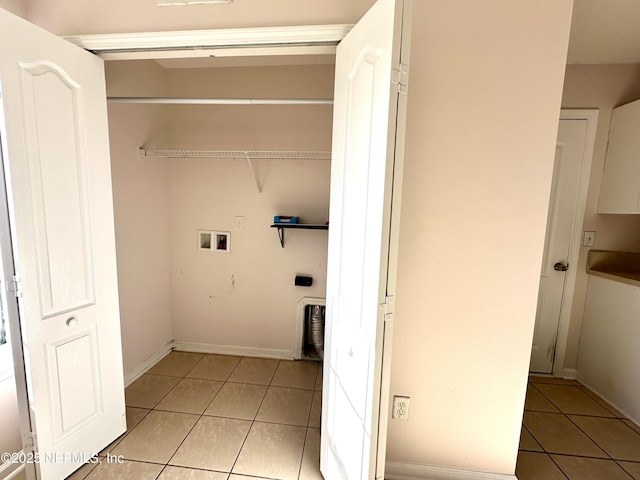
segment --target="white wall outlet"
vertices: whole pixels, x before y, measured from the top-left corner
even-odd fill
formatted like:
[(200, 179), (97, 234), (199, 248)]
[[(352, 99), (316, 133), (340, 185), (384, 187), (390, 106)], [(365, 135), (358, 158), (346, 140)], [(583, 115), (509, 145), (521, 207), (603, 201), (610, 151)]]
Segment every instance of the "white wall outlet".
[(586, 231), (584, 232), (583, 241), (583, 246), (586, 247), (593, 247), (595, 242), (595, 238), (596, 232), (594, 231)]
[(393, 396), (393, 404), (392, 419), (408, 420), (410, 398), (402, 396)]
[(240, 231), (242, 231), (244, 228), (244, 217), (242, 216), (236, 216), (235, 219), (235, 230)]

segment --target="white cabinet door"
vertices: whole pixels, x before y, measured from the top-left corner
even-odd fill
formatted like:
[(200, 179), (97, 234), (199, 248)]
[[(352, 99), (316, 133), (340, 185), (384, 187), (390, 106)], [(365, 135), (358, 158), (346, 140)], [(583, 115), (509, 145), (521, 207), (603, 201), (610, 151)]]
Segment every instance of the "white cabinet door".
[[(371, 480), (384, 472), (384, 438), (379, 446), (379, 429), (385, 430), (386, 416), (379, 413), (389, 399), (381, 397), (383, 345), (385, 323), (384, 306), (386, 297), (393, 293), (386, 290), (389, 271), (389, 243), (394, 171), (401, 160), (396, 153), (397, 123), (403, 124), (398, 108), (398, 91), (401, 87), (393, 81), (406, 82), (406, 68), (400, 68), (403, 19), (408, 23), (404, 1), (379, 0), (339, 45), (337, 50), (333, 137), (327, 301), (325, 373), (324, 377), (321, 470), (326, 479)], [(378, 448), (383, 452), (378, 459)]]
[(596, 276), (590, 274), (578, 354), (577, 377), (582, 383), (596, 392), (630, 418), (636, 421), (640, 420), (640, 351), (637, 346), (640, 335), (640, 287)]
[(612, 113), (609, 137), (609, 142), (601, 185), (598, 213), (621, 214), (635, 214), (640, 213), (640, 100), (615, 108)]
[(103, 61), (93, 55), (0, 9), (0, 83), (2, 102), (0, 125), (9, 201), (12, 240), (17, 273), (21, 279), (23, 292), (19, 305), (32, 425), (36, 435), (36, 448), (40, 456), (40, 478), (58, 480), (68, 475), (92, 454), (99, 451), (124, 431), (125, 413), (110, 170)]

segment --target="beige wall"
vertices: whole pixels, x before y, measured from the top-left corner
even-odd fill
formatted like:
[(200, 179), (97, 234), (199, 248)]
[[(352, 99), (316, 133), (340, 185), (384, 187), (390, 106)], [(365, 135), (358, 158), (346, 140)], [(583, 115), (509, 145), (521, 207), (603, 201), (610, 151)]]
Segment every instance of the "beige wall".
[[(294, 353), (297, 303), (303, 296), (324, 297), (326, 280), (327, 235), (325, 231), (290, 231), (286, 233), (285, 248), (281, 248), (276, 231), (270, 227), (274, 215), (297, 215), (306, 223), (325, 223), (328, 219), (330, 162), (309, 160), (257, 160), (253, 162), (263, 193), (260, 199), (246, 160), (192, 159), (186, 160), (174, 159), (170, 166), (172, 316), (175, 341), (267, 349)], [(163, 109), (168, 135), (158, 142), (169, 148), (196, 148), (246, 150), (331, 150), (332, 107), (327, 106), (177, 106)], [(175, 70), (169, 71), (170, 94), (212, 97), (250, 97), (331, 98), (333, 94), (333, 65), (316, 66)], [(198, 251), (196, 241), (198, 229), (231, 231), (231, 254)], [(312, 275), (315, 284), (310, 288), (293, 286), (295, 274)], [(244, 216), (244, 231), (234, 230), (234, 216)]]
[[(136, 159), (137, 146), (177, 149), (290, 150), (331, 150), (331, 106), (156, 106), (109, 104), (114, 187), (115, 214), (125, 369), (127, 373), (172, 339), (182, 342), (254, 349), (268, 349), (292, 356), (295, 343), (297, 303), (303, 296), (324, 297), (326, 278), (327, 234), (323, 231), (287, 231), (285, 249), (281, 248), (276, 231), (270, 227), (274, 215), (299, 215), (304, 222), (323, 223), (328, 219), (330, 162), (309, 160), (255, 160), (253, 165), (264, 194), (259, 198), (246, 160), (194, 159)], [(162, 69), (153, 62), (107, 62), (107, 79), (109, 95), (129, 96), (162, 94), (171, 96), (332, 98), (333, 65), (218, 69)], [(231, 231), (231, 254), (198, 251), (197, 229)], [(312, 275), (315, 284), (312, 288), (294, 287), (295, 274)], [(234, 216), (244, 216), (244, 231), (235, 231)]]
[(320, 2), (312, 0), (237, 0), (233, 3), (225, 5), (157, 6), (154, 0), (137, 1), (125, 0), (113, 0), (106, 2), (80, 2), (76, 0), (29, 0), (29, 20), (57, 34), (109, 33), (174, 30), (272, 26), (289, 25), (355, 23), (374, 2), (370, 0), (324, 0)]
[[(169, 165), (166, 160), (149, 159), (139, 160), (136, 151), (153, 134), (159, 135), (158, 107), (115, 104), (108, 104), (110, 137), (118, 277), (123, 349), (124, 370), (127, 374), (173, 339), (170, 311), (170, 288), (169, 183), (168, 179)], [(137, 65), (131, 62), (106, 64), (108, 95), (139, 95), (145, 92), (150, 95), (159, 95), (164, 91), (163, 70), (153, 62), (143, 62)]]
[(0, 7), (24, 18), (27, 18), (27, 0), (0, 0)]
[[(15, 378), (12, 376), (0, 382), (0, 452), (18, 452), (22, 449), (22, 445), (16, 391)], [(1, 467), (3, 462), (0, 462)]]
[[(600, 187), (606, 152), (611, 112), (612, 108), (640, 98), (640, 65), (628, 64), (624, 65), (572, 65), (567, 67), (562, 103), (562, 108), (599, 108), (598, 124), (583, 229), (596, 231), (596, 240), (594, 248), (603, 249), (640, 251), (640, 215), (597, 215), (597, 209)], [(564, 368), (576, 369), (578, 349), (588, 280), (585, 270), (588, 248), (582, 247), (577, 268), (576, 287), (571, 314), (571, 319)]]
[(393, 352), (391, 394), (411, 396), (409, 421), (389, 420), (387, 460), (506, 474), (514, 474), (528, 371), (547, 212), (571, 12), (571, 1), (513, 2), (498, 0), (479, 2), (456, 0), (447, 2), (414, 2), (410, 84)]

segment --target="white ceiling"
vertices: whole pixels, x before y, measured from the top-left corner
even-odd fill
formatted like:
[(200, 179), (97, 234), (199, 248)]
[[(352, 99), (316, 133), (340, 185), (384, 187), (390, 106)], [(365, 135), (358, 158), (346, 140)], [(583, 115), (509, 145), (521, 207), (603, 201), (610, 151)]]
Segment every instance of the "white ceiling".
[(568, 64), (633, 63), (640, 63), (640, 0), (574, 0), (573, 18), (569, 45)]

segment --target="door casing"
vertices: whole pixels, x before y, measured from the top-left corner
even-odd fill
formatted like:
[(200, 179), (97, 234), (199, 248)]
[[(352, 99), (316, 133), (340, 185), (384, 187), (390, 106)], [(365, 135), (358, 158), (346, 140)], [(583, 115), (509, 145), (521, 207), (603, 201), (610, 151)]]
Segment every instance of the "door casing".
[[(568, 257), (568, 264), (577, 266), (582, 242), (582, 233), (593, 154), (596, 134), (598, 115), (598, 109), (561, 109), (559, 120), (587, 120), (587, 128), (580, 180), (579, 185)], [(565, 284), (562, 295), (562, 306), (560, 314), (553, 367), (553, 375), (562, 378), (576, 378), (576, 369), (565, 368), (565, 361), (572, 307), (578, 268), (571, 268), (566, 272)]]
[[(292, 51), (287, 49), (295, 48), (296, 55), (311, 55), (321, 53), (335, 53), (335, 46), (351, 29), (352, 25), (326, 25), (324, 26), (311, 26), (253, 29), (234, 29), (230, 38), (228, 30), (213, 30), (193, 32), (166, 32), (131, 34), (85, 35), (66, 37), (70, 42), (89, 50), (100, 57), (111, 60), (124, 58), (134, 60), (174, 57), (209, 57), (211, 53), (210, 49), (224, 50), (225, 56), (241, 56), (247, 54), (247, 45), (256, 46), (250, 51), (254, 55), (276, 55)], [(394, 210), (391, 221), (391, 239), (389, 255), (389, 262), (395, 264), (397, 260), (399, 211)], [(383, 378), (387, 380), (382, 386), (381, 416), (387, 415), (388, 407), (384, 393), (389, 391), (390, 355), (385, 352), (383, 364)], [(25, 431), (30, 431), (26, 381), (23, 385), (18, 384), (18, 393), (22, 407), (20, 414)], [(386, 433), (386, 421), (379, 433), (378, 458), (385, 455)], [(197, 45), (208, 47), (202, 50), (184, 49), (176, 56), (176, 52), (190, 43), (195, 41)], [(24, 372), (24, 361), (20, 347), (18, 352), (13, 355), (18, 357), (16, 367)], [(7, 228), (7, 235), (0, 230), (0, 246), (5, 247), (4, 242), (8, 239), (10, 249), (10, 233)], [(401, 185), (401, 172), (396, 172), (394, 187), (399, 193)], [(16, 309), (15, 324), (11, 330), (19, 332), (19, 320)], [(286, 48), (281, 44), (283, 35), (288, 37)], [(391, 332), (386, 332), (386, 342), (389, 346)], [(395, 284), (395, 274), (389, 281)], [(406, 96), (400, 101), (406, 103)], [(376, 472), (381, 476), (384, 472)], [(402, 150), (402, 144), (397, 147)]]

